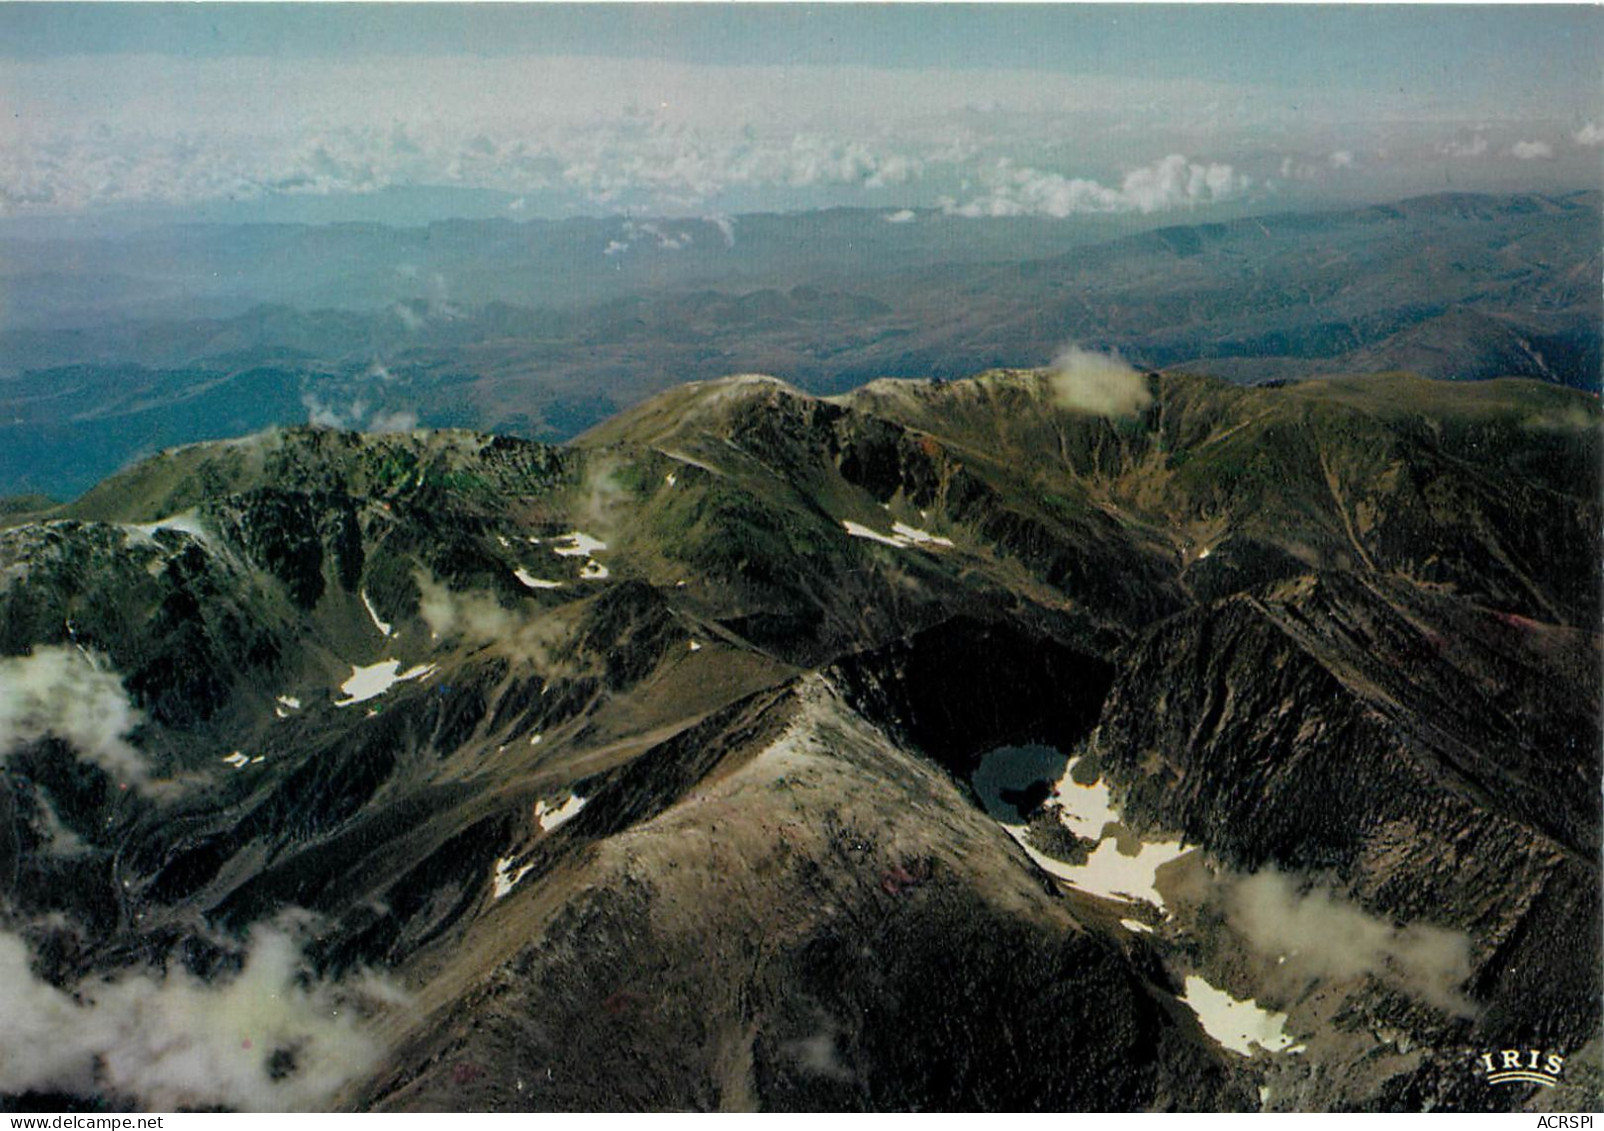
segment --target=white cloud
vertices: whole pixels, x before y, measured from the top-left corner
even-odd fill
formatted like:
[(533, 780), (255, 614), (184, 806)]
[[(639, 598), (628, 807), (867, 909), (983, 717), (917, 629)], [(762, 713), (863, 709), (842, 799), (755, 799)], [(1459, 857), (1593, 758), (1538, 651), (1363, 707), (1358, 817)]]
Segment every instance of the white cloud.
[(1116, 354), (1099, 354), (1069, 344), (1056, 355), (1048, 375), (1055, 404), (1072, 411), (1104, 416), (1131, 416), (1146, 408), (1152, 399), (1145, 377)]
[(917, 214), (913, 211), (909, 209), (903, 209), (886, 215), (884, 218), (887, 223), (896, 224), (903, 224), (913, 222), (917, 219)]
[[(302, 393), (301, 401), (308, 414), (308, 424), (314, 427), (375, 433), (409, 432), (418, 426), (418, 414), (408, 409), (385, 409), (370, 403), (365, 395), (354, 395), (347, 405), (332, 398), (328, 399), (311, 390)], [(397, 380), (390, 370), (379, 361), (375, 361), (364, 374), (367, 380), (390, 386)], [(394, 308), (413, 329), (424, 321), (401, 303)]]
[[(1206, 136), (1214, 159), (1203, 171), (1257, 169), (1266, 144), (1305, 149), (1330, 168), (1328, 151), (1360, 153), (1354, 135), (1321, 133), (1333, 123), (1421, 122), (1417, 96), (1313, 90), (1268, 98), (1260, 87), (1140, 73), (778, 65), (702, 65), (642, 59), (534, 57), (380, 57), (355, 53), (336, 66), (306, 58), (192, 59), (119, 55), (10, 61), (7, 70), (8, 111), (0, 123), (0, 212), (67, 211), (98, 205), (378, 192), (391, 186), (448, 184), (507, 193), (510, 215), (582, 208), (699, 215), (714, 209), (796, 207), (803, 200), (844, 203), (860, 192), (874, 206), (924, 206), (968, 178), (991, 191), (997, 158), (1012, 157), (1018, 170), (1069, 170), (1067, 137), (1084, 168), (1105, 168), (1128, 152), (1131, 137), (1152, 137), (1152, 153), (1186, 152)], [(1065, 173), (1061, 184), (1024, 188), (969, 202), (978, 210), (1175, 208), (1176, 189), (1076, 179)], [(1479, 156), (1472, 139), (1448, 144), (1454, 155)], [(1462, 107), (1468, 136), (1480, 107)], [(1289, 118), (1285, 104), (1305, 106)]]
[(1116, 189), (1086, 178), (1072, 178), (999, 160), (985, 175), (987, 194), (962, 205), (950, 204), (948, 210), (962, 216), (1001, 216), (1042, 215), (1060, 217), (1083, 213), (1157, 212), (1221, 202), (1241, 196), (1251, 185), (1251, 180), (1228, 164), (1192, 162), (1182, 155), (1173, 154), (1128, 172)]
[(1485, 137), (1478, 135), (1468, 141), (1458, 139), (1441, 143), (1437, 147), (1438, 153), (1444, 156), (1456, 158), (1469, 158), (1483, 156), (1488, 150), (1489, 146)]
[(733, 218), (721, 214), (707, 217), (707, 221), (715, 226), (721, 234), (727, 248), (733, 248), (736, 242), (735, 229), (735, 222)]
[(1262, 953), (1283, 959), (1281, 973), (1288, 978), (1346, 979), (1369, 974), (1452, 1013), (1468, 1016), (1476, 1011), (1460, 989), (1470, 975), (1470, 943), (1466, 934), (1423, 923), (1397, 927), (1374, 916), (1331, 889), (1319, 886), (1303, 888), (1292, 876), (1271, 869), (1233, 882), (1227, 893), (1227, 918)]
[(1526, 161), (1533, 160), (1548, 160), (1553, 158), (1554, 154), (1552, 146), (1546, 142), (1539, 140), (1532, 141), (1522, 140), (1515, 142), (1510, 151), (1511, 155), (1520, 160)]
[(549, 190), (573, 193), (594, 204), (634, 203), (688, 209), (735, 188), (889, 187), (911, 184), (922, 176), (932, 159), (870, 137), (820, 132), (713, 128), (625, 115), (584, 125), (536, 121), (502, 126), (512, 132), (491, 135), (481, 131), (464, 143), (458, 131), (443, 125), (411, 132), (329, 123), (310, 133), (295, 130), (243, 136), (236, 129), (206, 137), (187, 130), (172, 136), (154, 135), (136, 125), (126, 134), (77, 129), (67, 122), (58, 132), (0, 148), (0, 210), (65, 209), (127, 203), (177, 203), (224, 198), (255, 199), (271, 194), (314, 196), (373, 193), (396, 185), (445, 183), (515, 193), (509, 211), (527, 211), (533, 193)]
[[(373, 192), (395, 185), (447, 183), (506, 192), (532, 210), (547, 203), (537, 192), (572, 202), (694, 212), (732, 190), (860, 189), (871, 192), (916, 186), (932, 174), (1010, 152), (1030, 154), (1062, 137), (1065, 126), (1132, 117), (1175, 123), (1177, 108), (1209, 105), (1242, 110), (1247, 88), (1191, 80), (1033, 72), (801, 66), (705, 66), (644, 60), (570, 57), (482, 57), (466, 68), (457, 57), (350, 57), (335, 69), (320, 60), (267, 57), (223, 60), (113, 55), (14, 62), (7, 73), (10, 112), (0, 123), (0, 210), (71, 209), (100, 204)], [(984, 131), (970, 123), (981, 103), (989, 107)]]
[(1348, 150), (1338, 150), (1331, 153), (1328, 158), (1329, 165), (1334, 169), (1351, 168), (1354, 164), (1354, 154)]
[(623, 241), (610, 241), (609, 250), (603, 254), (611, 254), (613, 245), (618, 245), (620, 250), (626, 250), (633, 244), (649, 240), (660, 250), (671, 251), (681, 250), (695, 243), (693, 233), (684, 229), (674, 229), (655, 222), (626, 221), (623, 227)]
[(32, 975), (26, 941), (17, 934), (0, 930), (0, 1092), (61, 1091), (87, 1096), (107, 1094), (134, 1097), (144, 1106), (158, 1110), (219, 1105), (250, 1112), (325, 1109), (341, 1086), (377, 1063), (380, 1049), (360, 1020), (360, 1014), (379, 1002), (400, 1003), (399, 994), (374, 978), (362, 976), (342, 988), (304, 976), (296, 937), (288, 925), (255, 930), (241, 971), (206, 982), (189, 974), (176, 961), (165, 976), (153, 971), (127, 972), (61, 989)]
[(738, 188), (812, 188), (835, 186), (874, 188), (907, 183), (922, 175), (926, 160), (877, 143), (850, 137), (829, 137), (817, 132), (803, 132), (784, 138), (758, 135), (746, 130), (732, 137), (716, 131), (628, 118), (568, 134), (551, 135), (546, 143), (562, 163), (561, 180), (593, 202), (613, 204), (637, 197), (688, 208)]
[(1297, 159), (1291, 156), (1283, 157), (1279, 169), (1279, 175), (1283, 180), (1312, 181), (1321, 176), (1324, 171), (1321, 167), (1310, 162)]
[(923, 174), (925, 164), (922, 160), (899, 153), (891, 152), (876, 160), (874, 171), (865, 179), (864, 184), (870, 188), (883, 188), (888, 186), (905, 184), (918, 178)]
[(144, 755), (125, 740), (143, 719), (130, 701), (119, 678), (104, 658), (67, 645), (38, 646), (30, 656), (0, 658), (0, 761), (20, 747), (52, 735), (69, 744), (78, 756), (102, 768), (117, 781), (138, 787), (148, 779), (149, 769)]
[(308, 422), (310, 426), (342, 430), (360, 429), (369, 407), (366, 402), (358, 397), (346, 408), (327, 403), (314, 393), (308, 392), (302, 395), (302, 403), (308, 412)]
[(465, 638), (476, 641), (488, 641), (506, 638), (518, 628), (521, 622), (515, 614), (501, 606), (491, 595), (480, 592), (455, 592), (429, 574), (420, 571), (413, 575), (420, 592), (419, 614), (434, 637), (444, 639)]
[(1588, 147), (1604, 145), (1604, 128), (1595, 123), (1590, 121), (1573, 134), (1573, 139), (1577, 145)]
[(410, 432), (418, 427), (419, 418), (415, 412), (400, 410), (375, 413), (367, 424), (366, 431), (373, 433), (387, 433)]

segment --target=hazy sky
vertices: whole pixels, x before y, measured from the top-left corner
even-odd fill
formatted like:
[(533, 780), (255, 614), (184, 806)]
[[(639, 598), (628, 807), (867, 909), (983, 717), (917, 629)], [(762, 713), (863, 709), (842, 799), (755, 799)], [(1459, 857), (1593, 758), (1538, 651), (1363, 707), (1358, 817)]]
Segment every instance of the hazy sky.
[(958, 5), (133, 5), (3, 4), (0, 15), (0, 209), (12, 216), (156, 205), (188, 209), (218, 201), (262, 202), (317, 197), (365, 216), (388, 189), (471, 189), (509, 216), (618, 211), (701, 214), (842, 204), (935, 207), (972, 215), (1205, 212), (1214, 205), (1381, 198), (1442, 189), (1596, 187), (1604, 157), (1604, 13), (1598, 7)]

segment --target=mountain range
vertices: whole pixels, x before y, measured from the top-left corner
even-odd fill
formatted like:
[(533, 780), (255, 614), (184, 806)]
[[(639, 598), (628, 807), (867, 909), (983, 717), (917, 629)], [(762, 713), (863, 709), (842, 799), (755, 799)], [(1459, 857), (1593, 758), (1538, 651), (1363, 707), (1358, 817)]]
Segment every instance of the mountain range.
[[(1600, 1101), (1599, 403), (1592, 394), (1546, 380), (1437, 381), (1397, 373), (1246, 386), (1175, 367), (1148, 373), (1082, 354), (1053, 367), (869, 382), (828, 396), (758, 374), (675, 384), (558, 445), (467, 430), (290, 428), (160, 451), (62, 505), (19, 501), (0, 517), (0, 960), (16, 990), (0, 1042), (5, 1107), (425, 1110), (1584, 1110)], [(1172, 280), (1213, 273), (1255, 239), (1280, 249), (1240, 264), (1236, 288), (1309, 250), (1309, 233), (1291, 221), (1138, 235), (1146, 255), (1086, 253), (1012, 273), (1046, 295), (1063, 279), (1109, 278), (1103, 325), (1130, 293), (1178, 303), (1166, 341), (1230, 317), (1204, 290), (1166, 300), (1141, 264)], [(1438, 270), (1424, 243), (1499, 228), (1502, 205), (1441, 201), (1320, 221), (1376, 234), (1273, 316), (1291, 337), (1332, 322), (1361, 288), (1324, 289), (1361, 258), (1412, 255), (1417, 267), (1369, 309), (1397, 309)], [(1569, 304), (1549, 271), (1530, 312), (1476, 315), (1473, 301), (1359, 338), (1336, 357), (1483, 317), (1525, 342), (1598, 300), (1578, 274)], [(1519, 263), (1559, 257), (1567, 224), (1596, 223), (1597, 202), (1533, 202), (1525, 239), (1485, 250), (1508, 271), (1499, 302), (1525, 284)], [(1558, 1085), (1489, 1083), (1480, 1055), (1511, 1047), (1563, 1055)], [(946, 281), (957, 313), (1007, 272)], [(1069, 289), (1041, 311), (1041, 341), (1063, 335)], [(823, 290), (774, 298), (782, 312), (839, 301)], [(927, 333), (965, 339), (958, 314)]]
[(1332, 212), (1254, 216), (1110, 236), (1109, 224), (854, 210), (689, 221), (458, 222), (405, 230), (374, 225), (190, 226), (117, 237), (6, 241), (8, 308), (0, 335), (0, 493), (72, 497), (133, 459), (169, 446), (309, 421), (352, 428), (465, 427), (558, 443), (677, 383), (746, 371), (774, 373), (815, 394), (836, 394), (885, 376), (956, 377), (988, 368), (1044, 365), (1068, 343), (1121, 354), (1140, 367), (1208, 373), (1244, 383), (1399, 370), (1448, 380), (1516, 376), (1599, 390), (1600, 202), (1597, 191), (1560, 195), (1445, 195)]

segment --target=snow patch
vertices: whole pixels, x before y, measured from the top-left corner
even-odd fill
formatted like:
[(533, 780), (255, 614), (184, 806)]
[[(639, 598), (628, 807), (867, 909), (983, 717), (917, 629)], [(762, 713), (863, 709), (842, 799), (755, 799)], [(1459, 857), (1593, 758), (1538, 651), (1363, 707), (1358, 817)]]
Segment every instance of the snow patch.
[(164, 529), (179, 531), (203, 542), (209, 540), (209, 535), (193, 511), (187, 511), (146, 524), (117, 524), (128, 534), (135, 535), (146, 541), (153, 540), (157, 530)]
[(512, 871), (513, 857), (504, 857), (497, 860), (493, 880), (494, 889), (493, 896), (498, 900), (508, 895), (532, 868), (533, 864), (525, 865), (514, 872)]
[(435, 665), (418, 665), (401, 673), (399, 660), (388, 660), (365, 666), (352, 665), (352, 675), (339, 686), (347, 698), (335, 701), (335, 707), (345, 707), (369, 700), (385, 693), (397, 683), (421, 678), (435, 671)]
[(1129, 919), (1121, 919), (1120, 924), (1128, 930), (1134, 933), (1145, 933), (1149, 934), (1153, 933), (1153, 928), (1148, 925), (1137, 920)]
[(225, 763), (232, 765), (237, 769), (242, 769), (251, 762), (250, 758), (237, 750), (221, 759)]
[(383, 636), (390, 637), (393, 633), (392, 625), (382, 620), (365, 590), (361, 594), (361, 598), (375, 626)]
[(889, 535), (882, 534), (868, 527), (850, 520), (843, 520), (843, 527), (849, 536), (861, 538), (900, 548), (922, 547), (927, 548), (941, 547), (950, 549), (954, 544), (950, 539), (898, 522), (893, 523), (893, 533)]
[[(587, 559), (580, 572), (581, 580), (602, 580), (611, 575), (607, 567), (594, 560), (593, 554), (607, 549), (607, 543), (583, 532), (574, 531), (551, 539), (529, 538), (529, 542), (535, 545), (548, 544), (554, 554), (565, 557), (582, 557)], [(549, 587), (550, 583), (537, 587)], [(520, 580), (524, 579), (520, 571)]]
[(575, 531), (568, 534), (559, 536), (551, 540), (553, 552), (561, 556), (579, 556), (588, 557), (599, 551), (608, 549), (606, 543), (582, 532)]
[(950, 539), (932, 534), (921, 529), (915, 528), (901, 522), (894, 522), (893, 527), (894, 534), (916, 545), (926, 544), (947, 547), (955, 545)]
[(1256, 1047), (1272, 1052), (1302, 1052), (1305, 1048), (1284, 1032), (1287, 1015), (1262, 1009), (1252, 998), (1242, 1002), (1215, 987), (1196, 974), (1185, 977), (1185, 991), (1179, 999), (1192, 1008), (1204, 1030), (1226, 1049), (1250, 1056)]
[(1076, 835), (1101, 842), (1107, 824), (1120, 822), (1119, 814), (1112, 804), (1109, 787), (1100, 779), (1089, 784), (1082, 784), (1074, 780), (1073, 775), (1078, 758), (1068, 764), (1062, 777), (1055, 785), (1051, 799), (1059, 803), (1058, 816), (1061, 823)]
[(672, 487), (676, 485), (677, 479), (675, 474), (670, 473), (665, 476), (665, 481), (668, 487)]
[(1026, 826), (1006, 824), (1002, 827), (1014, 838), (1039, 867), (1086, 893), (1116, 900), (1145, 901), (1163, 909), (1164, 902), (1155, 885), (1157, 869), (1185, 855), (1189, 850), (1179, 842), (1139, 843), (1138, 851), (1132, 856), (1121, 852), (1116, 837), (1110, 837), (1099, 844), (1083, 865), (1072, 865), (1045, 855), (1033, 847), (1026, 839)]
[(723, 475), (716, 468), (685, 453), (666, 449), (657, 449), (664, 455), (677, 461), (715, 475)]
[(554, 589), (562, 587), (562, 583), (535, 577), (522, 568), (518, 568), (514, 572), (515, 577), (528, 588), (535, 589)]
[[(1190, 851), (1180, 841), (1152, 843), (1141, 842), (1123, 826), (1107, 785), (1099, 779), (1085, 784), (1074, 779), (1079, 759), (1064, 761), (1060, 772), (1054, 762), (1063, 756), (1047, 747), (1004, 747), (987, 753), (972, 779), (985, 809), (1042, 869), (1089, 894), (1117, 900), (1149, 902), (1163, 911), (1165, 903), (1156, 888), (1156, 871)], [(1024, 814), (1001, 798), (1003, 788), (1020, 790), (1054, 772), (1061, 773), (1046, 802), (1057, 802), (1059, 820), (1072, 834), (1098, 843), (1083, 864), (1070, 864), (1044, 854), (1027, 840), (1027, 827), (1017, 819)]]
[(543, 832), (550, 833), (577, 815), (585, 806), (587, 799), (577, 795), (572, 795), (562, 805), (554, 808), (547, 805), (544, 799), (536, 800), (535, 815), (536, 822)]
[(898, 538), (881, 534), (869, 528), (850, 520), (843, 520), (843, 526), (849, 536), (866, 539), (901, 548), (905, 545), (904, 541)]

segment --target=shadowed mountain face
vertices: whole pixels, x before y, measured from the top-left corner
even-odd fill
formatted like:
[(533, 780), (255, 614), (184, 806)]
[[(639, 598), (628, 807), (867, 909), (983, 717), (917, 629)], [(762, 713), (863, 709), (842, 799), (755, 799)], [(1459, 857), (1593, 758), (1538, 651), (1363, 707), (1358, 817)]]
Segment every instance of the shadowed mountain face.
[[(205, 1075), (84, 1039), (47, 1064), (0, 1044), (5, 1103), (385, 1109), (1488, 1109), (1597, 1101), (1599, 1009), (1599, 411), (1595, 397), (1528, 380), (1459, 385), (1393, 376), (1253, 389), (1181, 374), (1135, 376), (1123, 416), (1087, 413), (1060, 374), (999, 370), (957, 382), (884, 381), (829, 399), (759, 376), (682, 385), (562, 446), (450, 430), (374, 436), (305, 428), (164, 452), (55, 511), (11, 517), (0, 535), (0, 890), (17, 1041), (112, 1024), (132, 999), (151, 1016), (284, 967), (290, 1007), (223, 1042)], [(1073, 758), (1064, 780), (1018, 791), (1019, 826), (989, 816), (970, 779), (991, 750), (1044, 742)], [(1571, 1058), (1560, 1090), (1488, 1086), (1475, 1057), (1505, 1047), (1552, 1049)], [(1225, 1032), (1209, 986), (1286, 1029), (1243, 1046)], [(1166, 846), (1176, 851), (1145, 883), (1097, 876)], [(338, 1035), (321, 1027), (331, 995), (356, 1021)], [(331, 1046), (364, 1050), (317, 1076)]]
[[(1527, 377), (1583, 389), (1599, 389), (1600, 196), (1595, 192), (1555, 196), (1436, 196), (1341, 212), (1272, 215), (1150, 231), (1113, 240), (1081, 221), (981, 220), (924, 213), (911, 223), (887, 224), (883, 213), (842, 211), (739, 218), (730, 244), (712, 222), (462, 223), (412, 230), (376, 226), (193, 228), (154, 231), (128, 241), (11, 242), (13, 307), (0, 327), (0, 495), (36, 491), (68, 498), (141, 456), (168, 446), (304, 422), (351, 428), (466, 427), (560, 442), (679, 382), (745, 371), (773, 372), (814, 393), (839, 393), (884, 376), (958, 377), (991, 367), (1043, 365), (1068, 342), (1121, 353), (1147, 368), (1189, 368), (1242, 382), (1402, 370), (1445, 380)], [(101, 275), (131, 263), (160, 277), (114, 285)]]

